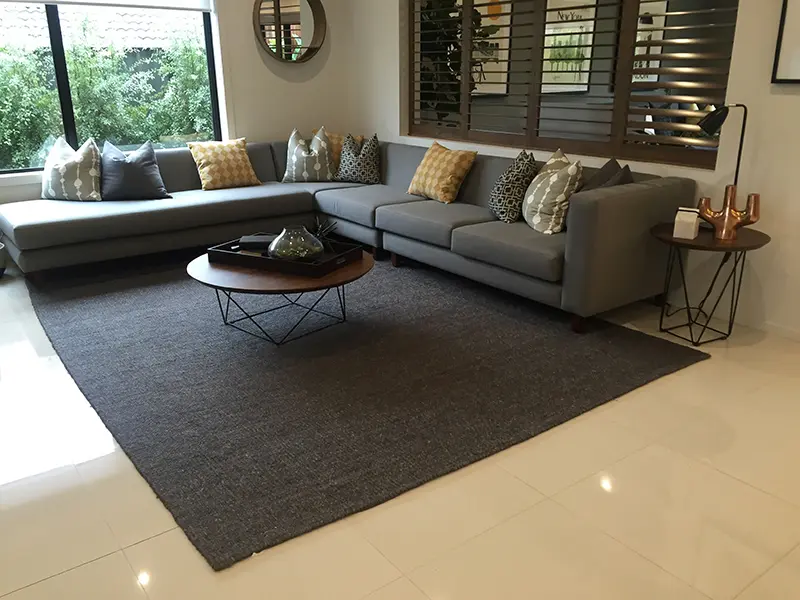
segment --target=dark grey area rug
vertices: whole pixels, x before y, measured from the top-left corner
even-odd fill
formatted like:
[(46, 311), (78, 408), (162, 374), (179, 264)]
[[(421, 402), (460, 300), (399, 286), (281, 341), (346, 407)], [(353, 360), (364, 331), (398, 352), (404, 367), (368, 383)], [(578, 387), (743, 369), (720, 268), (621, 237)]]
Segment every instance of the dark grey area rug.
[[(189, 279), (181, 265), (153, 266), (69, 278), (30, 286), (34, 307), (57, 352), (92, 406), (198, 550), (217, 571), (261, 550), (387, 500), (424, 483), (525, 440), (660, 377), (707, 358), (706, 354), (598, 320), (583, 336), (571, 333), (566, 314), (421, 266), (395, 269), (381, 262), (369, 275), (348, 287), (348, 321), (279, 348), (222, 325), (214, 293)], [(252, 309), (270, 299), (249, 297), (246, 304)], [(276, 328), (289, 326), (275, 317)]]

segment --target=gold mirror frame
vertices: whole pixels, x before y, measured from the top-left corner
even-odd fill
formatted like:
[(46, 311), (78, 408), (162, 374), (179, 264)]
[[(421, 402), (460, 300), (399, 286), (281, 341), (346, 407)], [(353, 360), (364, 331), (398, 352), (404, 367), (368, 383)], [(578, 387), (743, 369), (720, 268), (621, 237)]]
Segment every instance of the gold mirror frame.
[[(292, 64), (306, 62), (315, 56), (321, 48), (326, 36), (327, 22), (325, 11), (321, 0), (300, 0), (308, 2), (314, 22), (314, 29), (310, 44), (304, 50), (300, 56), (295, 60), (286, 59), (272, 49), (267, 42), (263, 33), (261, 26), (260, 13), (263, 2), (276, 1), (274, 0), (255, 0), (253, 14), (253, 23), (256, 37), (262, 47), (267, 53), (280, 62)], [(276, 44), (280, 42), (280, 29), (276, 26), (276, 31), (278, 35)]]

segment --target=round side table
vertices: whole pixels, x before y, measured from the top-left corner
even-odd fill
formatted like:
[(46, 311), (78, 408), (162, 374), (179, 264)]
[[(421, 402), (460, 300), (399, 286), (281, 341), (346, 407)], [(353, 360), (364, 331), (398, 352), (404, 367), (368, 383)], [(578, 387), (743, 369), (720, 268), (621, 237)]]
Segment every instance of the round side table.
[[(741, 290), (747, 253), (767, 245), (772, 240), (767, 234), (750, 228), (743, 228), (738, 231), (737, 239), (732, 241), (722, 241), (715, 239), (713, 230), (701, 227), (698, 237), (694, 239), (673, 238), (673, 223), (662, 223), (652, 228), (651, 233), (655, 238), (669, 246), (669, 256), (667, 264), (662, 307), (658, 329), (697, 346), (715, 341), (727, 339), (732, 333)], [(690, 305), (683, 254), (689, 250), (722, 253), (721, 261), (701, 302), (696, 306)], [(679, 269), (684, 300), (684, 306), (671, 311), (667, 302), (676, 263)], [(710, 324), (728, 288), (731, 288), (727, 331), (720, 330)], [(686, 312), (686, 321), (667, 327), (663, 326), (665, 319), (682, 312)], [(724, 281), (711, 309), (706, 311), (706, 307), (711, 301), (717, 284), (721, 279)], [(731, 264), (726, 277), (723, 273), (725, 266)], [(676, 331), (688, 329), (688, 337)], [(707, 334), (714, 336), (704, 340)]]

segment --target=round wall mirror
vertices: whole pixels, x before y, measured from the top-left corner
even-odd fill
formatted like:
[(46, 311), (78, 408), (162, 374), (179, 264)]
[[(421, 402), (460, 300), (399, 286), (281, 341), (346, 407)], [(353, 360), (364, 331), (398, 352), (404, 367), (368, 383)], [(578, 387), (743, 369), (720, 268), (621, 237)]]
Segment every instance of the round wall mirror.
[(320, 0), (256, 0), (254, 10), (254, 25), (257, 38), (264, 49), (276, 59), (287, 62), (304, 62), (310, 59), (319, 51), (325, 38), (327, 25), (324, 9)]

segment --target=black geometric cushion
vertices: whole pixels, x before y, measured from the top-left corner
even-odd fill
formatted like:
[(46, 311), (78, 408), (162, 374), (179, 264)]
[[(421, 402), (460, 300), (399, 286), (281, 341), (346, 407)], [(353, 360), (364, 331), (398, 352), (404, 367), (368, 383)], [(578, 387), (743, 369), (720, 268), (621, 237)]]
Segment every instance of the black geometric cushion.
[(507, 223), (513, 223), (520, 220), (525, 193), (536, 175), (538, 170), (533, 155), (522, 151), (511, 166), (498, 178), (490, 195), (489, 208), (498, 219)]
[(352, 136), (348, 134), (343, 144), (337, 180), (343, 182), (370, 184), (381, 184), (380, 165), (380, 150), (377, 135), (373, 135), (370, 139), (364, 141), (362, 146)]

